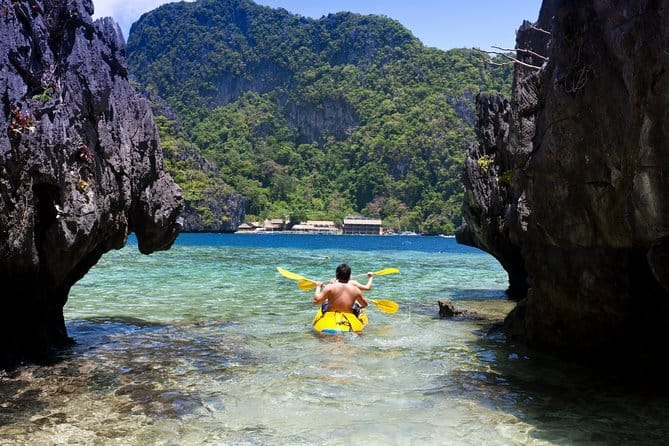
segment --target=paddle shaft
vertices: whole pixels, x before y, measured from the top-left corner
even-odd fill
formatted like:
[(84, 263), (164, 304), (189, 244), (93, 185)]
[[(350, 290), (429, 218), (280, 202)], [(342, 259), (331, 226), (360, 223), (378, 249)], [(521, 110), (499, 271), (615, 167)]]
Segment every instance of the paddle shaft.
[[(294, 276), (301, 277), (298, 282), (298, 288), (304, 290), (308, 290), (312, 289), (316, 287), (316, 282), (310, 279), (304, 278), (293, 273), (290, 273)], [(372, 273), (373, 276), (379, 275), (383, 275), (399, 273), (399, 269), (395, 268), (386, 268)], [(350, 278), (353, 279), (368, 277), (367, 274), (363, 274), (359, 275), (353, 276)]]
[[(316, 286), (317, 282), (286, 270), (277, 266), (277, 271), (284, 276), (298, 282), (298, 288), (306, 290)], [(374, 304), (380, 311), (391, 314), (396, 312), (399, 308), (399, 305), (393, 301), (385, 300), (368, 299), (368, 301)], [(372, 275), (380, 274), (378, 275), (392, 274), (400, 271), (394, 268), (387, 268), (376, 272)], [(361, 277), (367, 276), (366, 275), (360, 276)]]
[[(370, 273), (374, 276), (381, 275), (383, 275), (399, 273), (399, 269), (395, 268), (386, 268), (375, 272)], [(367, 273), (353, 276), (352, 275), (351, 279), (354, 279), (367, 277)]]

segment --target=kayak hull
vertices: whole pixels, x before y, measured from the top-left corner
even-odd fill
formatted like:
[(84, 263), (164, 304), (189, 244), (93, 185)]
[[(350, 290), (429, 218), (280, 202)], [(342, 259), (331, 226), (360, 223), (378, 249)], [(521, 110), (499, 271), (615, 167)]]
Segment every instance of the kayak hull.
[(314, 318), (312, 324), (315, 330), (322, 333), (335, 334), (345, 332), (361, 332), (367, 324), (368, 320), (366, 313), (363, 310), (358, 318), (354, 313), (340, 312), (334, 312), (328, 311), (324, 313), (319, 309)]

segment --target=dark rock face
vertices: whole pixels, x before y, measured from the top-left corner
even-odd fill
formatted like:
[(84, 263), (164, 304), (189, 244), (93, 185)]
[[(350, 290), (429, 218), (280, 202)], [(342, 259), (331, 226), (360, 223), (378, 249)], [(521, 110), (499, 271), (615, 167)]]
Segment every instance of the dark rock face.
[(459, 228), (456, 237), (458, 242), (480, 248), (494, 255), (509, 274), (509, 288), (506, 294), (515, 299), (525, 298), (526, 292), (526, 273), (518, 245), (514, 244), (510, 238), (510, 229), (515, 217), (508, 203), (513, 200), (513, 191), (511, 185), (514, 173), (510, 154), (505, 151), (509, 143), (511, 108), (510, 103), (497, 95), (480, 94), (477, 98), (477, 132), (478, 142), (472, 145), (469, 156), (465, 160), (463, 181), (465, 186), (465, 203), (469, 204), (463, 207), (463, 217), (467, 223), (467, 227)]
[(352, 106), (343, 98), (331, 98), (322, 100), (317, 106), (306, 104), (301, 106), (290, 102), (285, 105), (287, 122), (292, 126), (298, 129), (300, 133), (299, 142), (308, 144), (314, 141), (322, 143), (329, 138), (339, 141), (344, 140), (349, 137), (359, 128), (360, 122)]
[(522, 300), (505, 322), (506, 333), (536, 346), (590, 358), (609, 358), (626, 348), (625, 354), (650, 360), (665, 332), (669, 295), (669, 165), (667, 111), (669, 107), (669, 1), (585, 1), (545, 0), (536, 27), (526, 22), (518, 32), (517, 46), (548, 57), (546, 61), (528, 52), (517, 53), (522, 62), (543, 66), (538, 70), (517, 65), (511, 102), (498, 97), (478, 97), (478, 141), (465, 164), (465, 226), (460, 231), (458, 240), (481, 248), (496, 256), (509, 273), (512, 294)]
[(94, 7), (89, 0), (54, 2), (29, 1), (3, 1), (0, 11), (0, 141), (0, 299), (0, 364), (6, 364), (69, 342), (62, 313), (71, 286), (85, 275), (106, 251), (123, 247), (130, 232), (136, 232), (140, 251), (145, 254), (170, 247), (180, 228), (177, 218), (182, 208), (181, 191), (165, 171), (154, 121), (147, 103), (129, 85), (125, 63), (124, 43), (117, 25), (110, 18), (93, 22), (90, 17)]

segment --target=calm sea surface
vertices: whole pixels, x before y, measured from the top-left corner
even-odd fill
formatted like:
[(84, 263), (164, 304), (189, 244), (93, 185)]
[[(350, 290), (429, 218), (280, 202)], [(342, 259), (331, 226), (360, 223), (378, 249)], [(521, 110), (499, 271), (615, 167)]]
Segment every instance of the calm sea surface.
[[(579, 367), (525, 350), (488, 331), (515, 305), (504, 297), (508, 277), (491, 256), (442, 237), (407, 237), (181, 234), (172, 250), (143, 257), (132, 240), (125, 249), (108, 253), (73, 289), (65, 309), (66, 326), (78, 344), (50, 366), (27, 366), (0, 376), (0, 445), (566, 445), (669, 444), (669, 399), (663, 396), (629, 391)], [(311, 293), (298, 290), (294, 283), (276, 272), (277, 265), (312, 279), (327, 280), (342, 261), (351, 264), (354, 275), (396, 266), (402, 273), (376, 277), (368, 297), (399, 302), (400, 312), (388, 316), (371, 305), (368, 311), (370, 323), (362, 335), (322, 336), (311, 331)], [(439, 319), (437, 301), (449, 297), (458, 309), (476, 313), (476, 317)]]

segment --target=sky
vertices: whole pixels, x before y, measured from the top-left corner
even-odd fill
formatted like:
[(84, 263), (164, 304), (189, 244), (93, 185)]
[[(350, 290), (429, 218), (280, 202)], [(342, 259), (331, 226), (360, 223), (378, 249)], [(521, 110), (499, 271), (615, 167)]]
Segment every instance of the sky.
[[(258, 4), (277, 8), (282, 7), (292, 13), (314, 18), (342, 11), (348, 11), (364, 14), (384, 15), (396, 20), (408, 29), (427, 46), (434, 47), (444, 50), (463, 47), (489, 50), (493, 46), (513, 48), (515, 41), (515, 32), (524, 20), (536, 21), (542, 0), (512, 0), (508, 1), (494, 0), (254, 0)], [(120, 25), (126, 40), (132, 23), (138, 20), (141, 15), (169, 1), (165, 0), (93, 0), (95, 8), (94, 18), (112, 16)]]

